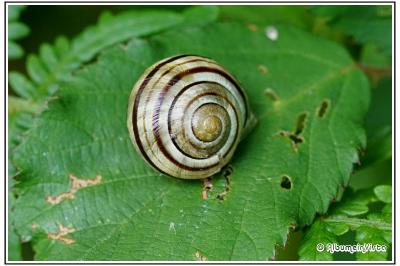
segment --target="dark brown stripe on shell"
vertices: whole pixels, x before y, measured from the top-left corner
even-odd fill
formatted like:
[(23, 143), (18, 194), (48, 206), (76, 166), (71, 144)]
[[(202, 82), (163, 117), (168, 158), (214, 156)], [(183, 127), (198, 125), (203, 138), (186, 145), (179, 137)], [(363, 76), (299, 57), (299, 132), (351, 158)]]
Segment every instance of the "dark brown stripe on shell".
[[(220, 84), (216, 82), (204, 81), (199, 81), (195, 82), (185, 86), (175, 97), (170, 107), (168, 114), (168, 131), (171, 139), (174, 145), (181, 153), (186, 155), (188, 157), (194, 159), (200, 159), (198, 160), (206, 159), (208, 158), (197, 158), (190, 155), (183, 151), (172, 136), (173, 136), (171, 126), (171, 115), (175, 105), (177, 101), (184, 92), (190, 88), (196, 85), (203, 84), (217, 84), (219, 85)], [(187, 108), (187, 105), (186, 107), (184, 110), (188, 109)], [(191, 142), (190, 144), (193, 146)]]
[[(194, 159), (204, 159), (202, 158), (197, 158), (190, 155), (183, 151), (180, 147), (176, 142), (174, 137), (173, 136), (171, 126), (171, 114), (174, 107), (176, 103), (179, 98), (185, 91), (194, 86), (199, 84), (206, 83), (211, 83), (218, 84), (214, 82), (202, 81), (198, 81), (185, 86), (174, 98), (174, 99), (169, 109), (168, 114), (168, 129), (169, 135), (175, 147), (183, 154), (184, 154), (188, 157)], [(187, 109), (186, 107), (185, 110)]]
[[(205, 96), (210, 95), (220, 96), (226, 100), (232, 108), (235, 114), (235, 116), (237, 123), (236, 130), (234, 138), (233, 144), (236, 143), (237, 138), (240, 125), (239, 124), (239, 118), (236, 110), (230, 101), (221, 95), (217, 94), (218, 93), (208, 92), (210, 93), (205, 93), (197, 96), (189, 102), (187, 106), (188, 106), (194, 101), (198, 98)], [(233, 145), (231, 145), (227, 151), (223, 156), (225, 157), (226, 155), (230, 153), (230, 152), (233, 147)], [(200, 106), (199, 107), (199, 108), (204, 105), (209, 104), (210, 103), (206, 103)], [(219, 106), (224, 107), (222, 106), (218, 104)]]
[[(171, 131), (172, 131), (171, 126), (170, 120), (168, 120), (168, 127), (169, 135), (174, 145), (181, 153), (190, 158), (198, 160), (204, 160), (209, 158), (210, 157), (204, 158), (202, 158), (194, 157), (182, 150), (175, 140), (172, 136), (173, 135)], [(206, 93), (202, 94), (195, 97), (197, 98), (209, 95), (222, 96), (222, 95), (214, 93)], [(193, 144), (190, 140), (188, 143), (194, 148), (196, 149), (200, 149), (198, 147), (194, 146), (194, 142)], [(235, 137), (235, 142), (237, 137), (239, 127), (236, 128)], [(238, 117), (235, 109), (233, 108), (234, 110), (236, 119), (238, 119)], [(228, 150), (229, 151), (223, 155), (225, 156), (228, 154), (232, 147), (231, 146)], [(198, 107), (199, 108), (203, 106), (204, 105), (209, 104), (211, 103), (204, 103), (204, 104)], [(223, 106), (215, 103), (212, 104), (215, 104), (223, 108)], [(188, 104), (185, 109), (186, 110), (190, 104)], [(231, 103), (226, 99), (229, 103), (231, 106)], [(169, 118), (170, 116), (170, 111), (168, 116)], [(216, 145), (214, 145), (210, 147), (214, 147)], [(215, 154), (214, 152), (211, 156)], [(182, 125), (182, 120), (181, 123)]]
[[(200, 98), (206, 96), (219, 96), (217, 97), (222, 98), (226, 101), (227, 101), (230, 106), (231, 106), (235, 113), (235, 117), (237, 122), (237, 126), (235, 134), (235, 138), (236, 140), (239, 127), (239, 118), (233, 104), (223, 95), (213, 92), (205, 92), (191, 99), (187, 105), (186, 104), (185, 110), (195, 101)], [(198, 107), (199, 108), (202, 106), (211, 103), (205, 103)], [(223, 106), (219, 104), (216, 105), (223, 107)], [(223, 155), (226, 156), (224, 155), (229, 154), (227, 153)], [(212, 103), (215, 104), (217, 103)], [(196, 148), (195, 146), (194, 148)]]
[(139, 88), (138, 92), (137, 92), (133, 108), (132, 121), (133, 130), (136, 143), (142, 155), (145, 159), (151, 165), (162, 173), (166, 175), (169, 175), (163, 171), (156, 166), (151, 160), (146, 153), (140, 140), (140, 138), (138, 130), (137, 123), (135, 123), (137, 115), (137, 111), (140, 99), (140, 96), (142, 92), (150, 80), (161, 67), (176, 60), (181, 58), (191, 56), (189, 55), (179, 55), (177, 56), (171, 57), (171, 58), (155, 66), (151, 72), (144, 78), (142, 83)]
[[(162, 142), (158, 128), (159, 128), (159, 117), (160, 107), (164, 99), (165, 95), (171, 87), (184, 77), (184, 76), (201, 72), (208, 72), (215, 73), (219, 74), (231, 82), (235, 87), (241, 95), (244, 103), (245, 103), (245, 123), (247, 116), (247, 108), (246, 99), (243, 92), (240, 88), (236, 82), (230, 75), (223, 71), (219, 69), (208, 67), (202, 66), (200, 67), (195, 67), (186, 71), (179, 73), (172, 78), (163, 89), (160, 94), (157, 105), (156, 105), (158, 109), (155, 114), (153, 118), (153, 133), (157, 144), (160, 150), (168, 160), (177, 166), (183, 169), (191, 171), (201, 171), (210, 169), (218, 165), (219, 163), (214, 164), (203, 168), (198, 168), (190, 167), (179, 162), (174, 158), (168, 152), (165, 148)], [(237, 117), (237, 115), (235, 109), (235, 113)]]
[[(187, 55), (187, 57), (192, 56), (196, 58), (190, 60), (179, 63), (180, 64), (173, 65), (158, 77), (154, 84), (158, 84), (160, 80), (174, 69), (180, 66), (188, 63), (199, 62), (204, 62), (217, 65), (215, 62), (208, 58), (201, 57), (194, 55)], [(161, 105), (156, 105), (155, 116), (157, 116), (157, 120), (159, 119), (159, 115), (161, 107)], [(150, 94), (145, 101), (145, 105), (146, 107), (149, 103), (151, 96)], [(168, 64), (174, 62), (172, 61), (166, 64), (162, 65), (152, 76), (154, 76), (161, 67), (163, 67)], [(148, 138), (146, 133), (144, 136), (147, 142), (148, 144), (149, 142)], [(153, 125), (153, 131), (154, 129), (154, 123)], [(192, 159), (196, 159), (198, 158), (194, 158)], [(181, 56), (179, 59), (182, 58)], [(145, 87), (147, 84), (146, 82)], [(169, 84), (169, 83), (170, 82), (166, 83)]]

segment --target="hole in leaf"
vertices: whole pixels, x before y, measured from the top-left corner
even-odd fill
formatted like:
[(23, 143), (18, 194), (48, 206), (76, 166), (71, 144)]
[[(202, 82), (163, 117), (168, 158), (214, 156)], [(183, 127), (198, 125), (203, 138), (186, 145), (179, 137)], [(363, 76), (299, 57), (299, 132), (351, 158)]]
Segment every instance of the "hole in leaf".
[(290, 136), (289, 134), (289, 138), (293, 141), (293, 143), (297, 145), (298, 144), (303, 142), (303, 138), (301, 137), (296, 136), (298, 135), (291, 134)]
[(292, 147), (294, 152), (298, 152), (298, 144), (303, 143), (304, 139), (301, 135), (300, 137), (301, 134), (304, 130), (305, 126), (305, 122), (307, 118), (308, 114), (307, 112), (302, 112), (298, 117), (295, 130), (294, 132), (284, 131), (280, 131), (279, 134), (280, 136), (287, 137), (290, 139)]
[(228, 193), (230, 190), (230, 176), (231, 176), (233, 172), (233, 168), (230, 164), (223, 169), (222, 174), (224, 178), (225, 182), (224, 189), (223, 191), (217, 194), (216, 198), (221, 201), (225, 199), (225, 197)]
[(305, 121), (308, 115), (309, 114), (305, 112), (303, 113), (302, 113), (298, 116), (296, 128), (295, 134), (296, 136), (300, 135), (303, 131), (305, 126)]
[(258, 65), (258, 67), (257, 67), (259, 72), (263, 74), (267, 74), (268, 72), (268, 68), (264, 65)]
[(226, 180), (228, 180), (228, 185), (229, 183), (229, 179), (230, 177), (233, 173), (233, 167), (230, 165), (226, 166), (223, 170), (223, 175)]
[(222, 201), (223, 200), (224, 200), (227, 193), (227, 191), (224, 191), (218, 194), (217, 195), (216, 197), (217, 199)]
[(329, 100), (323, 100), (318, 110), (318, 116), (321, 118), (323, 118), (325, 115), (327, 111), (329, 104)]
[(285, 189), (290, 190), (292, 186), (292, 182), (290, 178), (291, 177), (289, 177), (285, 175), (283, 176), (282, 176), (280, 185), (281, 187), (281, 188)]

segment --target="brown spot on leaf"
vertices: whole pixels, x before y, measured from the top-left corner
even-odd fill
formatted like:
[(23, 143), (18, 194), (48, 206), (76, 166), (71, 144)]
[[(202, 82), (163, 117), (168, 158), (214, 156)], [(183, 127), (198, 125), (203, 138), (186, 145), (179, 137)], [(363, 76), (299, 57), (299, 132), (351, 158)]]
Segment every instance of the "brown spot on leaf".
[(205, 178), (207, 179), (203, 179), (203, 187), (201, 195), (202, 195), (202, 199), (204, 200), (208, 199), (208, 192), (212, 189), (213, 185), (212, 186), (211, 178)]
[(198, 261), (207, 261), (207, 257), (201, 255), (199, 251), (196, 251), (195, 253), (195, 257), (196, 257)]
[(57, 204), (66, 199), (74, 199), (74, 194), (73, 194), (70, 192), (64, 192), (66, 193), (62, 193), (57, 196), (48, 196), (47, 198), (47, 202), (51, 204)]
[(366, 65), (360, 64), (356, 64), (355, 66), (365, 72), (370, 78), (373, 85), (375, 85), (371, 87), (375, 87), (379, 82), (382, 78), (387, 77), (391, 77), (392, 75), (392, 70), (391, 66), (382, 68), (383, 67), (373, 67)]
[(257, 25), (256, 25), (252, 23), (248, 23), (247, 26), (248, 29), (253, 32), (256, 32), (258, 29)]
[(260, 64), (259, 66), (258, 64), (258, 71), (263, 74), (267, 74), (268, 72), (268, 68), (264, 65)]
[(264, 89), (266, 90), (264, 91), (267, 96), (273, 101), (275, 101), (273, 102), (279, 101), (279, 97), (276, 93), (275, 91), (270, 88), (266, 88), (268, 89)]
[(34, 224), (31, 225), (32, 230), (36, 230), (38, 227), (38, 225), (34, 223)]
[(80, 179), (75, 176), (76, 175), (70, 174), (69, 177), (71, 181), (71, 188), (68, 192), (64, 192), (56, 196), (48, 196), (47, 198), (47, 202), (51, 204), (57, 204), (61, 202), (66, 199), (74, 199), (75, 195), (75, 194), (79, 189), (98, 184), (101, 182), (102, 177), (99, 175), (92, 179)]
[(59, 231), (55, 233), (48, 233), (48, 237), (49, 239), (62, 241), (66, 244), (69, 245), (75, 243), (75, 240), (66, 237), (69, 233), (73, 233), (75, 230), (74, 228), (70, 227), (64, 227), (61, 223), (59, 226)]

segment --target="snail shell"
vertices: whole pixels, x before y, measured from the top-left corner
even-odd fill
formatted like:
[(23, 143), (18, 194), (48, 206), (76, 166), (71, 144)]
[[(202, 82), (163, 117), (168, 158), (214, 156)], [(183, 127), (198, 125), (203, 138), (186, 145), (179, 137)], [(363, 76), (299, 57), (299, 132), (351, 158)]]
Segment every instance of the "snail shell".
[(216, 62), (207, 58), (189, 55), (178, 55), (161, 61), (148, 68), (135, 85), (131, 93), (129, 102), (127, 123), (131, 139), (137, 150), (148, 163), (163, 174), (185, 179), (199, 179), (212, 176), (228, 163), (232, 156), (248, 122), (249, 110), (244, 92), (231, 74)]

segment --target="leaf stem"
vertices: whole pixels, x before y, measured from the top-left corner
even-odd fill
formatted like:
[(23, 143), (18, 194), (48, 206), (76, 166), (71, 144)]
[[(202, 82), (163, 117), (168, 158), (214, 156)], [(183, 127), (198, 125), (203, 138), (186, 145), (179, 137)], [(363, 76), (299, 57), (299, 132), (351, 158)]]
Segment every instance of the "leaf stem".
[(371, 76), (379, 77), (390, 76), (388, 77), (392, 76), (392, 71), (391, 67), (384, 68), (374, 67), (369, 66), (359, 63), (355, 65), (367, 74)]
[(385, 230), (388, 231), (392, 230), (392, 225), (381, 221), (371, 220), (359, 218), (354, 218), (339, 216), (331, 216), (329, 217), (324, 219), (324, 221), (328, 222), (337, 223), (345, 223), (351, 227), (358, 227), (364, 225), (375, 227), (381, 230)]

